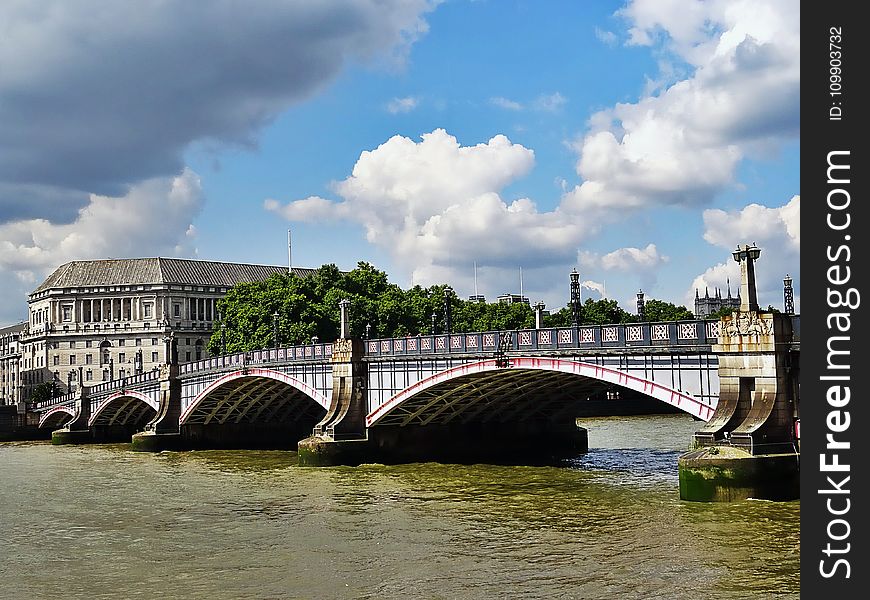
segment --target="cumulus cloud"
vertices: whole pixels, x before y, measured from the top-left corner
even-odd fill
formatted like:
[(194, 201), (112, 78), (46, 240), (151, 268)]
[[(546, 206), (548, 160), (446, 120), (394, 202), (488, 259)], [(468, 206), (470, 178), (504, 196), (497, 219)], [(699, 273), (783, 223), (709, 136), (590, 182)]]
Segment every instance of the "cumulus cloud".
[(399, 266), (410, 272), (415, 283), (435, 283), (449, 268), (477, 261), (478, 265), (511, 269), (521, 266), (538, 267), (549, 264), (570, 264), (574, 259), (578, 242), (592, 227), (579, 218), (567, 218), (559, 209), (541, 212), (530, 198), (505, 199), (501, 193), (506, 186), (529, 173), (534, 165), (534, 152), (500, 135), (474, 146), (463, 146), (442, 128), (422, 136), (419, 142), (400, 136), (394, 136), (374, 150), (363, 152), (349, 177), (332, 185), (332, 189), (342, 200), (333, 202), (316, 196), (283, 204), (273, 200), (266, 200), (265, 208), (292, 220), (347, 219), (360, 223), (365, 229), (368, 241), (390, 251)]
[[(565, 208), (601, 213), (663, 205), (702, 206), (723, 189), (733, 184), (737, 165), (743, 159), (797, 136), (799, 129), (800, 64), (799, 13), (791, 3), (784, 0), (749, 2), (660, 2), (656, 0), (635, 0), (617, 13), (629, 23), (629, 44), (661, 46), (689, 74), (654, 94), (650, 93), (634, 103), (621, 103), (592, 115), (587, 132), (573, 145), (579, 155), (577, 171), (583, 181), (564, 197)], [(681, 69), (672, 69), (670, 77)]]
[(193, 171), (186, 169), (176, 177), (150, 179), (136, 185), (123, 197), (91, 195), (87, 206), (79, 211), (76, 219), (67, 224), (54, 224), (45, 219), (22, 220), (0, 225), (0, 280), (4, 281), (0, 298), (0, 322), (11, 322), (26, 313), (25, 296), (56, 267), (67, 261), (119, 257), (168, 255), (189, 256), (195, 254), (196, 231), (191, 222), (202, 207), (203, 197), (200, 179)]
[(416, 108), (418, 104), (418, 99), (414, 97), (410, 97), (399, 98), (395, 98), (388, 102), (386, 106), (387, 111), (392, 114), (397, 114), (410, 112)]
[[(760, 303), (764, 308), (769, 304), (782, 309), (782, 280), (787, 273), (792, 277), (796, 298), (800, 290), (800, 196), (794, 196), (785, 205), (770, 208), (756, 204), (750, 204), (738, 211), (706, 210), (703, 215), (705, 228), (704, 240), (730, 254), (739, 244), (756, 242), (762, 252), (756, 267), (756, 279)], [(705, 290), (725, 289), (729, 279), (735, 293), (739, 289), (740, 275), (738, 262), (729, 259), (707, 269), (693, 280), (692, 286), (686, 293), (686, 300), (693, 299), (696, 288), (702, 296)]]
[(438, 0), (329, 0), (314, 3), (264, 0), (254, 3), (190, 3), (185, 0), (121, 3), (105, 0), (84, 0), (73, 4), (62, 0), (44, 0), (40, 2), (0, 2), (0, 150), (0, 221), (41, 218), (67, 223), (89, 204), (91, 193), (120, 197), (136, 182), (181, 172), (183, 151), (194, 141), (253, 145), (257, 131), (293, 103), (308, 98), (333, 79), (348, 62), (387, 60), (399, 65), (410, 44), (428, 29), (423, 16)]

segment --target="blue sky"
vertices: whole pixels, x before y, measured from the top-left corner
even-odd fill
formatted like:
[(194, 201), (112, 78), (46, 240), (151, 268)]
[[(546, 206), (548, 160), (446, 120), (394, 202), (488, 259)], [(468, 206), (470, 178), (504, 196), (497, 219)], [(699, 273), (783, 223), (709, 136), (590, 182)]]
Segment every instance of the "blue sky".
[(688, 304), (696, 287), (715, 289), (738, 277), (729, 251), (738, 243), (755, 241), (763, 248), (759, 271), (760, 302), (782, 306), (782, 276), (792, 274), (799, 302), (799, 13), (794, 2), (667, 2), (399, 1), (335, 0), (319, 3), (261, 0), (244, 9), (216, 3), (142, 2), (126, 12), (103, 0), (76, 5), (48, 0), (0, 7), (6, 34), (0, 40), (0, 122), (8, 132), (0, 144), (0, 323), (24, 316), (26, 296), (50, 271), (68, 260), (128, 256), (176, 256), (285, 265), (287, 229), (293, 229), (293, 265), (314, 267), (329, 261), (350, 269), (360, 260), (370, 261), (401, 285), (451, 283), (461, 295), (473, 294), (475, 262), (479, 291), (489, 298), (519, 290), (522, 267), (524, 294), (558, 308), (567, 301), (569, 271), (579, 269), (586, 297), (611, 296), (628, 309), (639, 287), (652, 297)]

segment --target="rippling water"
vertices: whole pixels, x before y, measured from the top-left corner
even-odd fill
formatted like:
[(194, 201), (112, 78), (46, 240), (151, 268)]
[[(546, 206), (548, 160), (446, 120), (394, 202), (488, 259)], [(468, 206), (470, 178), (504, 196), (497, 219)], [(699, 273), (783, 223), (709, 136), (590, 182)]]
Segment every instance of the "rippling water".
[(78, 598), (254, 598), (259, 599), (416, 598), (748, 599), (799, 598), (799, 503), (748, 501), (730, 504), (687, 503), (679, 500), (676, 461), (698, 423), (679, 415), (585, 419), (592, 450), (560, 467), (457, 466), (430, 463), (397, 466), (367, 465), (356, 468), (299, 468), (294, 453), (275, 451), (209, 451), (150, 454), (131, 453), (126, 445), (52, 447), (43, 443), (0, 444), (0, 597), (13, 599)]

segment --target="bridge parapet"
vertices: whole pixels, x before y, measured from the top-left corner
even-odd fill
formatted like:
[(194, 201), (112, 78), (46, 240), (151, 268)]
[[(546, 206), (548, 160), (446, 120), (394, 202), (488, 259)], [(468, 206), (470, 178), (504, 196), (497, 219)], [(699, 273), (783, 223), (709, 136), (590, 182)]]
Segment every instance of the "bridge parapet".
[(179, 370), (181, 375), (191, 374), (202, 371), (235, 367), (272, 362), (330, 361), (333, 345), (332, 343), (319, 343), (271, 349), (264, 349), (212, 357), (188, 363), (181, 364)]
[(649, 322), (557, 328), (549, 328), (414, 336), (410, 337), (367, 340), (364, 347), (364, 357), (407, 355), (449, 354), (474, 354), (505, 351), (516, 352), (550, 350), (576, 350), (618, 348), (695, 348), (709, 350), (712, 345), (717, 343), (719, 332), (719, 321), (694, 320), (656, 323)]

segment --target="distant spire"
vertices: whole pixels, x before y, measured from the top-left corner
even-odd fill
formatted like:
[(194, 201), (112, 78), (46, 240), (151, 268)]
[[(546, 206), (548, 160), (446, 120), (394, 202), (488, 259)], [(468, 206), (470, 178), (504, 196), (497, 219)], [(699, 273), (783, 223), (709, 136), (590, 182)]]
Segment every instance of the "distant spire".
[(727, 286), (727, 295), (728, 299), (731, 299), (730, 280), (730, 278), (726, 278)]
[(699, 299), (699, 293), (698, 288), (695, 288), (695, 295), (696, 299)]
[(709, 299), (709, 291), (707, 286), (705, 286), (705, 298), (708, 299)]

